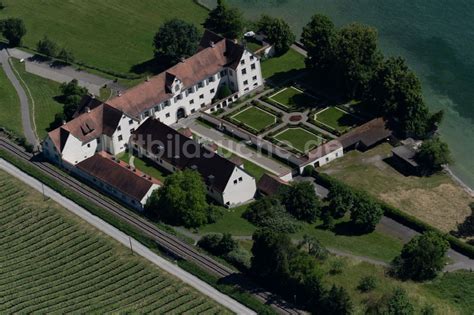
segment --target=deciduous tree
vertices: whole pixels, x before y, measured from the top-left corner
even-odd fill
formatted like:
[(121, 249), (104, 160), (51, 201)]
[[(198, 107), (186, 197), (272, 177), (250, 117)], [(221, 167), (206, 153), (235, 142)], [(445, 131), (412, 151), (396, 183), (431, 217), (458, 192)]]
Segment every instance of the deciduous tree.
[(75, 78), (68, 83), (61, 84), (60, 89), (62, 94), (61, 97), (61, 101), (64, 105), (63, 110), (65, 120), (71, 120), (74, 114), (77, 110), (79, 106), (83, 96), (87, 94), (87, 89), (78, 85), (78, 82)]
[(341, 29), (338, 34), (335, 50), (335, 73), (340, 86), (345, 92), (346, 97), (351, 98), (360, 96), (377, 68), (382, 59), (382, 55), (377, 47), (377, 33), (376, 29), (362, 24), (354, 23)]
[(22, 38), (26, 33), (26, 28), (22, 19), (16, 18), (9, 18), (4, 20), (0, 21), (0, 28), (2, 32), (3, 37), (5, 37), (8, 41), (10, 46), (13, 47), (21, 45)]
[(204, 23), (204, 27), (227, 38), (231, 39), (235, 39), (242, 36), (243, 28), (243, 24), (242, 13), (236, 8), (232, 8), (228, 7), (224, 0), (218, 0), (216, 8), (210, 11), (208, 16)]
[(282, 203), (285, 207), (288, 212), (292, 214), (295, 218), (309, 222), (314, 222), (320, 214), (321, 208), (319, 200), (315, 193), (314, 187), (311, 183), (307, 182), (297, 182), (288, 187), (282, 188), (281, 197)]
[(406, 244), (404, 246), (400, 255), (392, 263), (394, 273), (404, 279), (411, 279), (421, 281), (431, 279), (435, 277), (439, 271), (443, 270), (445, 259), (445, 254), (449, 246), (449, 244), (442, 235), (430, 231), (418, 236), (416, 236)]
[(383, 214), (383, 210), (381, 209), (380, 205), (364, 194), (360, 194), (357, 199), (356, 203), (352, 209), (350, 214), (351, 222), (359, 231), (370, 232), (374, 230), (376, 225), (380, 220)]
[(58, 47), (56, 43), (51, 40), (46, 36), (44, 36), (43, 39), (39, 40), (36, 46), (37, 51), (40, 53), (49, 57), (56, 57), (58, 52)]
[(209, 206), (206, 200), (206, 189), (200, 174), (192, 170), (187, 169), (183, 171), (179, 171), (168, 176), (165, 180), (164, 185), (154, 192), (158, 195), (150, 199), (146, 205), (146, 210), (156, 215), (161, 221), (174, 225), (182, 225), (189, 228), (198, 227), (208, 222), (208, 216)]
[(317, 14), (312, 17), (310, 22), (304, 27), (301, 37), (301, 41), (307, 51), (306, 66), (311, 69), (315, 70), (316, 74), (321, 73), (325, 73), (333, 66), (335, 57), (334, 52), (335, 46), (337, 42), (337, 31), (332, 21), (327, 16), (319, 14)]
[(425, 140), (421, 146), (419, 151), (416, 156), (416, 159), (423, 169), (426, 174), (431, 174), (442, 169), (442, 166), (451, 162), (452, 161), (450, 151), (448, 145), (444, 142), (438, 137), (433, 138), (428, 140)]
[(275, 51), (277, 55), (281, 55), (287, 52), (295, 40), (295, 36), (286, 21), (280, 18), (274, 18), (267, 15), (262, 15), (257, 24), (258, 30), (264, 33), (267, 37), (268, 42), (274, 45)]
[(155, 57), (161, 62), (169, 64), (175, 64), (180, 61), (181, 58), (186, 58), (192, 55), (196, 52), (200, 37), (198, 29), (192, 24), (179, 19), (173, 19), (164, 23), (159, 29), (154, 38)]

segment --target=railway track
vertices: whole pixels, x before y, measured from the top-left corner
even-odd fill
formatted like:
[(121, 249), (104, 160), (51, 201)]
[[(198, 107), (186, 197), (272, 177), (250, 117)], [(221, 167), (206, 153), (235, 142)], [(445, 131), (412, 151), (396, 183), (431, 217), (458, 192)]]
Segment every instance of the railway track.
[[(211, 272), (221, 278), (225, 278), (236, 274), (234, 271), (195, 249), (193, 246), (188, 244), (174, 236), (160, 229), (136, 214), (131, 213), (118, 203), (108, 198), (104, 198), (102, 194), (94, 189), (83, 184), (76, 179), (62, 172), (47, 162), (33, 159), (33, 154), (27, 153), (20, 147), (4, 139), (0, 139), (0, 147), (9, 153), (33, 165), (38, 169), (58, 182), (82, 196), (96, 205), (106, 210), (122, 220), (138, 229), (156, 241), (159, 245), (170, 253), (182, 259), (190, 261)], [(274, 295), (263, 290), (245, 278), (245, 284), (241, 287), (251, 287), (250, 292), (260, 300), (271, 305), (279, 314), (302, 314), (303, 312), (288, 306), (286, 302), (276, 299)]]

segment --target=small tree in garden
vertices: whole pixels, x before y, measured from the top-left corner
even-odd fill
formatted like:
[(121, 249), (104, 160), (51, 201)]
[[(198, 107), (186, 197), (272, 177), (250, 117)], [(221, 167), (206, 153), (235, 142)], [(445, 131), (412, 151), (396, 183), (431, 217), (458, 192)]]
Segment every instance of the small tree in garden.
[(242, 35), (243, 29), (243, 24), (242, 13), (236, 8), (229, 8), (226, 4), (224, 0), (218, 0), (216, 8), (210, 11), (208, 16), (203, 25), (207, 29), (208, 29), (225, 37), (230, 39), (234, 39), (238, 38)]
[(0, 30), (2, 31), (2, 35), (8, 40), (10, 46), (13, 47), (20, 46), (23, 37), (26, 33), (26, 28), (22, 19), (16, 18), (8, 18), (8, 19), (0, 21)]
[(75, 57), (72, 52), (64, 48), (62, 48), (59, 53), (58, 52), (57, 58), (61, 60), (67, 64), (73, 63), (75, 61)]
[(51, 40), (46, 36), (44, 36), (43, 39), (39, 40), (36, 46), (37, 51), (41, 54), (45, 55), (49, 57), (56, 57), (58, 52), (58, 47), (56, 43)]

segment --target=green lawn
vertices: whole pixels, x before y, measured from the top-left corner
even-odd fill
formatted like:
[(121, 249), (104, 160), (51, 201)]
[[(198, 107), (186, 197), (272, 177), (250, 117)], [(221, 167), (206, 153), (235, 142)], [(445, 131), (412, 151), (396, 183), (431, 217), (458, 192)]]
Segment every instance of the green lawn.
[(5, 128), (13, 132), (19, 136), (23, 136), (23, 133), (21, 119), (20, 104), (18, 96), (13, 86), (8, 79), (5, 74), (2, 68), (0, 68), (0, 126)]
[[(443, 290), (428, 290), (425, 285), (410, 281), (400, 281), (387, 275), (387, 270), (383, 267), (360, 261), (357, 259), (336, 257), (332, 256), (327, 260), (321, 263), (322, 268), (326, 274), (323, 278), (329, 287), (333, 284), (344, 287), (351, 297), (355, 307), (354, 314), (367, 314), (366, 308), (368, 303), (372, 303), (380, 299), (385, 295), (391, 294), (395, 288), (400, 287), (406, 291), (412, 304), (414, 304), (415, 310), (415, 314), (420, 314), (423, 307), (430, 305), (435, 308), (435, 314), (459, 314), (463, 305), (466, 305), (471, 297), (467, 297), (473, 291), (468, 291), (464, 292), (464, 297), (468, 298), (465, 304), (460, 305), (449, 301), (441, 294)], [(376, 277), (376, 286), (375, 290), (365, 293), (360, 292), (357, 287), (361, 278), (368, 276)], [(330, 274), (331, 266), (337, 261), (343, 264), (342, 272), (338, 274)], [(467, 308), (471, 308), (472, 315), (472, 303)], [(461, 290), (458, 289), (451, 292), (458, 292)]]
[[(63, 111), (63, 105), (55, 100), (54, 97), (61, 95), (60, 88), (60, 84), (56, 82), (34, 75), (25, 71), (25, 65), (15, 59), (11, 59), (16, 71), (20, 74), (22, 84), (27, 86), (25, 89), (30, 99), (30, 107), (32, 107), (34, 102), (34, 117), (38, 136), (41, 140), (45, 138), (50, 128), (50, 124), (54, 121), (55, 115)], [(32, 100), (27, 90), (31, 91)]]
[(333, 129), (338, 131), (342, 133), (343, 132), (347, 131), (359, 123), (359, 120), (354, 116), (336, 107), (329, 107), (315, 114), (315, 120), (328, 126)]
[(267, 112), (257, 107), (251, 106), (243, 110), (232, 116), (232, 119), (245, 124), (253, 129), (257, 132), (259, 132), (264, 129), (276, 122), (276, 118), (274, 115)]
[(317, 103), (317, 100), (301, 91), (293, 87), (289, 87), (281, 90), (274, 94), (269, 98), (276, 102), (277, 102), (286, 107), (293, 110), (312, 108), (316, 107)]
[(354, 254), (360, 256), (365, 256), (379, 260), (389, 262), (399, 254), (402, 248), (402, 244), (401, 241), (393, 237), (387, 235), (377, 230), (369, 234), (357, 235), (353, 235), (344, 232), (346, 225), (349, 220), (347, 217), (337, 221), (334, 231), (323, 229), (319, 227), (323, 222), (317, 222), (313, 224), (304, 224), (302, 230), (297, 232), (294, 236), (299, 239), (305, 234), (313, 235), (327, 247), (336, 249)]
[[(160, 167), (145, 157), (141, 158), (134, 156), (133, 163), (136, 169), (163, 182), (164, 182), (166, 176), (170, 174), (168, 171)], [(117, 157), (128, 164), (130, 164), (130, 160), (131, 156), (129, 152), (124, 152)]]
[(216, 223), (210, 224), (203, 226), (199, 229), (200, 234), (213, 233), (229, 233), (235, 236), (251, 236), (256, 228), (256, 227), (242, 217), (243, 212), (247, 209), (247, 205), (237, 207), (223, 210), (225, 211), (223, 217), (219, 219)]
[(459, 306), (462, 314), (474, 314), (474, 273), (465, 271), (461, 272), (447, 273), (431, 282), (424, 285), (425, 288), (440, 298), (449, 300), (453, 304)]
[(0, 173), (1, 199), (0, 212), (1, 239), (0, 248), (0, 262), (2, 266), (2, 276), (0, 280), (0, 290), (2, 294), (0, 313), (117, 313), (188, 313), (197, 314), (202, 312), (213, 313), (229, 313), (226, 309), (138, 255), (132, 255), (129, 249), (92, 227), (51, 200), (44, 201), (42, 195), (2, 171)]
[(19, 17), (23, 19), (26, 25), (27, 33), (24, 39), (24, 45), (31, 48), (35, 48), (38, 41), (46, 35), (60, 46), (66, 47), (72, 51), (78, 61), (103, 69), (123, 73), (129, 73), (134, 65), (143, 63), (153, 58), (153, 37), (163, 22), (174, 18), (178, 18), (194, 24), (202, 29), (201, 24), (207, 15), (207, 11), (192, 0), (142, 0), (138, 1), (120, 0), (72, 0), (68, 1), (58, 0), (33, 1), (29, 0), (2, 0), (6, 8), (0, 11), (0, 19), (7, 17)]
[(314, 133), (308, 131), (302, 128), (296, 127), (292, 127), (285, 130), (274, 136), (275, 139), (286, 144), (303, 153), (305, 153), (318, 146), (324, 142), (324, 138)]
[(279, 84), (301, 74), (305, 67), (305, 63), (304, 61), (305, 57), (291, 48), (288, 52), (281, 56), (267, 59), (263, 61), (261, 65), (263, 77), (268, 80), (275, 84)]

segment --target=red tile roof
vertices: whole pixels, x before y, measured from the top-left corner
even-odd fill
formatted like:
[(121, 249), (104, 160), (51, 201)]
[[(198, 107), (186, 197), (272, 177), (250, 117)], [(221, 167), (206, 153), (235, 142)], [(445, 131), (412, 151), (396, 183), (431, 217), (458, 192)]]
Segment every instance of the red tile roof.
[[(108, 101), (109, 104), (136, 118), (141, 113), (166, 100), (174, 96), (169, 88), (175, 77), (183, 83), (184, 90), (211, 76), (217, 73), (226, 67), (236, 67), (238, 64), (244, 51), (244, 47), (214, 34), (212, 38), (221, 40), (215, 42), (212, 46), (203, 47), (194, 55), (186, 59), (167, 70), (151, 78), (147, 81), (125, 91), (120, 95)], [(211, 32), (207, 31), (202, 38), (208, 37)]]
[(260, 179), (257, 184), (257, 187), (260, 192), (268, 196), (270, 196), (278, 194), (281, 187), (284, 186), (288, 186), (289, 184), (281, 179), (269, 174), (265, 173)]
[(344, 148), (350, 147), (360, 142), (365, 146), (369, 147), (391, 136), (392, 132), (387, 126), (386, 121), (382, 118), (376, 118), (352, 130), (338, 138)]
[(117, 160), (112, 160), (111, 156), (104, 152), (99, 152), (93, 156), (77, 164), (76, 167), (91, 176), (111, 186), (120, 192), (139, 201), (141, 201), (153, 184), (162, 185), (160, 181), (145, 174), (137, 170), (133, 170), (129, 165), (124, 162)]
[(104, 103), (93, 109), (80, 115), (63, 125), (50, 132), (49, 135), (59, 152), (61, 152), (70, 134), (71, 134), (83, 143), (87, 142), (98, 137), (103, 134), (111, 137), (115, 131), (122, 116), (122, 112), (121, 112), (115, 108)]

